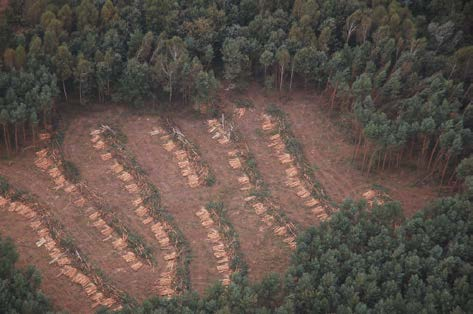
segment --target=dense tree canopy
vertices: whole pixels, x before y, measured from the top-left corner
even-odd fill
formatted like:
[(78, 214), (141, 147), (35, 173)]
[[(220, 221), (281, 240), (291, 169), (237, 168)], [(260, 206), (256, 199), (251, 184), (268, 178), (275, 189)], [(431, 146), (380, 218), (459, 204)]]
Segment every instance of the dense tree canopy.
[[(219, 86), (244, 88), (249, 79), (263, 82), (266, 88), (288, 94), (296, 88), (316, 90), (327, 97), (327, 109), (350, 118), (356, 146), (353, 158), (364, 172), (400, 167), (405, 159), (442, 183), (464, 181), (464, 194), (472, 195), (473, 109), (473, 2), (464, 0), (408, 1), (399, 0), (359, 1), (343, 0), (214, 1), (120, 0), (40, 0), (36, 1), (11, 1), (0, 18), (0, 138), (2, 151), (8, 154), (33, 141), (39, 128), (48, 127), (53, 112), (66, 102), (90, 106), (97, 102), (114, 101), (142, 107), (164, 101), (176, 108), (186, 104), (212, 104)], [(366, 212), (361, 205), (350, 203), (328, 223), (310, 230), (301, 237), (293, 265), (282, 282), (273, 276), (256, 285), (249, 285), (246, 277), (236, 278), (228, 291), (216, 285), (202, 300), (191, 294), (168, 300), (154, 300), (144, 303), (141, 310), (146, 313), (157, 307), (164, 312), (269, 312), (407, 312), (465, 312), (472, 309), (472, 221), (470, 200), (465, 196), (442, 200), (412, 219), (402, 222), (397, 205), (391, 204)]]
[(15, 268), (15, 264), (19, 258), (12, 241), (9, 239), (0, 238), (0, 313), (45, 313), (51, 310), (49, 302), (38, 289), (41, 281), (39, 273), (34, 268), (30, 267), (24, 270), (19, 270)]
[(155, 298), (145, 302), (142, 306), (122, 312), (153, 313), (159, 309), (160, 313), (354, 313), (469, 313), (473, 305), (473, 217), (471, 200), (458, 196), (439, 200), (412, 218), (404, 219), (398, 203), (390, 203), (376, 207), (369, 211), (365, 209), (365, 203), (346, 202), (341, 211), (333, 216), (330, 222), (309, 229), (300, 236), (292, 264), (283, 279), (273, 273), (258, 283), (251, 284), (237, 273), (227, 290), (220, 285), (209, 288), (206, 294), (200, 298), (194, 294), (187, 294), (168, 300)]
[[(29, 117), (34, 116), (41, 122), (47, 122), (49, 111), (62, 101), (79, 98), (81, 104), (118, 100), (135, 106), (167, 101), (173, 104), (206, 102), (211, 103), (218, 87), (217, 78), (225, 81), (224, 85), (243, 87), (250, 77), (263, 80), (265, 88), (290, 91), (295, 87), (324, 91), (329, 96), (329, 108), (351, 115), (358, 144), (354, 156), (364, 171), (397, 167), (405, 160), (416, 156), (417, 165), (445, 183), (451, 182), (456, 165), (473, 151), (470, 139), (471, 118), (463, 116), (471, 106), (473, 69), (472, 4), (467, 1), (344, 1), (322, 0), (220, 2), (144, 0), (129, 1), (109, 0), (103, 1), (85, 0), (70, 2), (58, 0), (12, 1), (0, 20), (0, 42), (2, 82), (8, 82), (19, 76), (37, 73), (41, 63), (44, 74), (51, 76), (49, 87), (49, 109), (29, 101), (14, 99), (12, 88), (0, 88), (0, 101), (3, 147), (6, 152), (28, 140), (33, 131)], [(43, 90), (42, 86), (34, 86), (36, 91)]]

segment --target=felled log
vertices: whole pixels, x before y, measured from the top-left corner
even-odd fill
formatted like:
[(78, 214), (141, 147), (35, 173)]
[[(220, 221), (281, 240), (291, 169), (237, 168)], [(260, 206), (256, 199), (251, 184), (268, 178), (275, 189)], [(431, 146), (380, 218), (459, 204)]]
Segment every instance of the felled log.
[(100, 150), (104, 148), (105, 147), (105, 143), (101, 140), (97, 141), (93, 146), (96, 150)]
[(242, 168), (241, 167), (241, 163), (239, 158), (234, 158), (229, 160), (229, 165), (230, 163), (231, 168), (236, 169)]
[(137, 184), (129, 184), (131, 185), (126, 185), (125, 187), (129, 193), (138, 193), (139, 190)]
[(106, 161), (112, 159), (112, 154), (110, 153), (104, 153), (106, 154), (101, 154), (100, 156), (103, 161)]
[(118, 177), (120, 180), (124, 182), (128, 182), (132, 180), (133, 178), (131, 174), (125, 171), (123, 171)]
[(116, 163), (111, 166), (111, 170), (116, 174), (118, 174), (124, 170), (124, 168), (121, 164), (117, 163)]
[(169, 152), (173, 150), (175, 147), (176, 149), (176, 144), (171, 140), (167, 142), (168, 143), (163, 144), (164, 149)]

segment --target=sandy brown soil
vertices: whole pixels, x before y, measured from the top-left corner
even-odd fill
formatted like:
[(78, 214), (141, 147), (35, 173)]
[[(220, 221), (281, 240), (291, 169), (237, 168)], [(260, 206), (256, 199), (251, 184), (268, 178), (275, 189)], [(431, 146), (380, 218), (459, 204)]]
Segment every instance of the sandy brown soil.
[(9, 0), (0, 0), (0, 14), (2, 14), (4, 10), (5, 10), (9, 3)]
[(341, 121), (335, 121), (323, 110), (326, 102), (323, 96), (301, 92), (293, 92), (290, 96), (283, 100), (275, 93), (265, 96), (265, 92), (260, 87), (252, 86), (245, 96), (252, 100), (256, 107), (256, 111), (262, 111), (271, 103), (277, 104), (287, 113), (294, 133), (303, 146), (304, 152), (309, 162), (317, 169), (316, 176), (330, 197), (335, 201), (340, 202), (347, 198), (359, 199), (362, 193), (372, 188), (374, 184), (384, 187), (391, 198), (400, 202), (406, 215), (411, 215), (438, 196), (434, 191), (435, 187), (431, 186), (413, 186), (422, 174), (410, 169), (398, 169), (370, 175), (362, 174), (351, 161), (354, 146), (340, 126)]
[(264, 111), (262, 107), (258, 107), (246, 111), (243, 117), (239, 118), (235, 117), (233, 121), (243, 136), (249, 148), (257, 162), (257, 166), (265, 183), (267, 184), (273, 200), (289, 218), (292, 221), (304, 227), (316, 224), (319, 220), (303, 205), (304, 201), (295, 195), (293, 188), (287, 187), (284, 183), (287, 179), (285, 172), (285, 167), (279, 161), (273, 149), (267, 146), (269, 143), (268, 136), (263, 133), (261, 127), (261, 116)]
[(98, 198), (101, 203), (106, 204), (112, 210), (114, 215), (131, 231), (137, 234), (153, 249), (154, 257), (157, 263), (156, 267), (145, 267), (139, 270), (137, 274), (143, 272), (143, 276), (134, 280), (139, 285), (143, 287), (140, 293), (140, 298), (154, 296), (156, 291), (152, 289), (158, 279), (160, 273), (165, 269), (164, 255), (150, 228), (145, 228), (140, 219), (133, 211), (132, 204), (133, 199), (130, 194), (126, 192), (124, 184), (113, 175), (109, 167), (110, 163), (105, 162), (100, 159), (100, 154), (93, 147), (90, 141), (90, 134), (91, 130), (96, 129), (100, 119), (97, 115), (85, 115), (71, 121), (66, 133), (63, 146), (65, 158), (75, 164), (78, 168), (80, 172), (80, 179), (81, 183), (85, 183)]
[(192, 189), (186, 184), (187, 180), (180, 174), (176, 159), (162, 147), (158, 136), (153, 137), (148, 134), (154, 127), (159, 126), (158, 118), (154, 117), (144, 117), (130, 116), (122, 124), (122, 129), (128, 137), (128, 147), (136, 156), (138, 162), (148, 174), (150, 179), (160, 191), (162, 198), (163, 205), (173, 216), (178, 226), (184, 234), (190, 245), (192, 253), (192, 260), (190, 266), (191, 287), (199, 292), (203, 292), (210, 284), (220, 279), (219, 275), (216, 270), (216, 261), (212, 253), (211, 244), (207, 239), (207, 233), (195, 213), (202, 206), (206, 204), (205, 192), (202, 188)]
[(174, 119), (184, 132), (199, 148), (202, 155), (203, 159), (207, 161), (215, 172), (217, 183), (208, 191), (213, 194), (212, 199), (220, 199), (225, 205), (228, 212), (227, 214), (239, 235), (241, 247), (249, 267), (249, 276), (251, 280), (259, 280), (266, 274), (273, 272), (282, 273), (288, 265), (289, 261), (290, 251), (280, 239), (273, 235), (272, 231), (262, 224), (253, 209), (245, 207), (244, 200), (246, 193), (241, 191), (237, 179), (240, 172), (231, 169), (228, 163), (228, 159), (227, 152), (232, 149), (232, 145), (226, 146), (221, 145), (211, 139), (210, 135), (207, 131), (206, 123), (200, 119), (194, 119), (187, 115), (183, 115)]
[[(91, 225), (85, 214), (72, 205), (72, 199), (62, 191), (55, 191), (51, 189), (51, 183), (47, 174), (41, 172), (33, 165), (34, 155), (32, 151), (28, 152), (16, 157), (14, 162), (0, 162), (0, 173), (8, 179), (11, 184), (18, 188), (31, 193), (37, 197), (39, 201), (47, 205), (53, 215), (64, 227), (66, 231), (70, 234), (81, 251), (89, 258), (89, 262), (99, 268), (114, 286), (128, 293), (139, 300), (143, 300), (145, 296), (152, 295), (152, 291), (158, 272), (153, 270), (133, 272), (126, 262), (114, 251), (110, 242), (103, 242), (101, 234)], [(15, 239), (21, 238), (21, 234), (11, 236)]]
[[(128, 138), (128, 147), (151, 180), (160, 190), (164, 207), (171, 213), (190, 244), (193, 256), (190, 267), (192, 288), (201, 293), (214, 282), (220, 279), (207, 234), (194, 212), (211, 200), (223, 200), (229, 218), (239, 235), (243, 254), (249, 266), (250, 280), (258, 280), (270, 272), (283, 273), (289, 263), (290, 250), (262, 224), (252, 209), (246, 208), (243, 200), (247, 193), (241, 191), (237, 179), (239, 173), (228, 166), (227, 152), (232, 145), (224, 146), (211, 139), (205, 121), (187, 112), (171, 116), (188, 138), (198, 146), (203, 159), (209, 163), (216, 177), (216, 184), (211, 187), (190, 188), (185, 178), (180, 174), (176, 159), (162, 147), (159, 137), (153, 137), (148, 133), (160, 123), (157, 117), (132, 115), (126, 110), (115, 107), (66, 119), (69, 126), (66, 133), (64, 147), (66, 157), (79, 167), (82, 179), (101, 200), (109, 204), (124, 223), (140, 235), (153, 248), (158, 264), (158, 268), (134, 274), (128, 266), (111, 248), (110, 244), (103, 243), (84, 215), (71, 204), (71, 200), (64, 192), (52, 190), (49, 177), (33, 166), (34, 155), (31, 149), (20, 154), (11, 161), (0, 161), (0, 174), (6, 177), (15, 187), (31, 192), (50, 208), (53, 214), (66, 228), (80, 248), (114, 285), (140, 300), (156, 294), (152, 289), (160, 271), (161, 254), (152, 234), (144, 228), (129, 207), (130, 197), (123, 189), (122, 183), (115, 178), (90, 144), (89, 131), (100, 123), (112, 122), (123, 130)], [(349, 137), (340, 126), (340, 118), (331, 118), (324, 109), (325, 98), (300, 91), (281, 99), (277, 93), (268, 96), (260, 87), (252, 86), (245, 95), (223, 94), (227, 112), (234, 110), (233, 99), (250, 98), (256, 107), (235, 121), (244, 137), (275, 202), (288, 215), (289, 219), (304, 227), (317, 223), (316, 218), (302, 206), (302, 202), (283, 184), (285, 178), (284, 169), (268, 146), (267, 139), (261, 131), (261, 115), (270, 102), (279, 105), (288, 115), (294, 134), (301, 143), (306, 157), (316, 170), (316, 177), (332, 200), (340, 202), (347, 198), (360, 199), (362, 193), (376, 185), (384, 187), (391, 198), (402, 203), (406, 215), (411, 215), (436, 197), (435, 186), (414, 186), (421, 174), (413, 170), (404, 168), (366, 175), (361, 173), (351, 161), (354, 146)], [(48, 265), (47, 253), (35, 247), (33, 235), (13, 217), (8, 214), (0, 222), (0, 233), (11, 236), (18, 245), (21, 266), (31, 263), (40, 269), (44, 279), (42, 289), (58, 307), (74, 312), (88, 312), (90, 305), (80, 290), (62, 277), (56, 278), (56, 271)]]
[(51, 259), (44, 247), (38, 248), (35, 244), (38, 239), (36, 233), (29, 227), (27, 222), (20, 219), (17, 214), (11, 213), (6, 210), (1, 210), (0, 233), (3, 237), (11, 237), (14, 241), (19, 256), (19, 260), (16, 266), (23, 269), (29, 265), (35, 266), (40, 272), (42, 280), (40, 289), (52, 302), (54, 306), (57, 310), (67, 310), (72, 313), (93, 313), (91, 306), (90, 300), (82, 289), (64, 276), (57, 277), (61, 268), (49, 264)]

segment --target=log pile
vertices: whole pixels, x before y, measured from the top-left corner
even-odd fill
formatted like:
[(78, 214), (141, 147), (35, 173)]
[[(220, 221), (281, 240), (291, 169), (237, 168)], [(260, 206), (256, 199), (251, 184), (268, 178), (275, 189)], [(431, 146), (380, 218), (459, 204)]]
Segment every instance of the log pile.
[(283, 238), (283, 242), (287, 244), (292, 250), (296, 250), (296, 236), (295, 227), (290, 222), (285, 225), (276, 224), (276, 219), (269, 212), (269, 206), (264, 204), (263, 202), (256, 201), (253, 199), (249, 201), (251, 205), (255, 211), (255, 212), (260, 218), (267, 226), (267, 227), (272, 228), (273, 232), (275, 235)]
[[(90, 204), (82, 194), (77, 186), (67, 180), (61, 170), (61, 164), (54, 155), (46, 148), (36, 152), (37, 160), (36, 158), (35, 163), (39, 168), (50, 176), (54, 183), (54, 190), (62, 190), (71, 196), (73, 205), (78, 208), (83, 209), (86, 207), (85, 212), (92, 226), (98, 230), (103, 237), (103, 241), (110, 241), (114, 243), (122, 239), (112, 227), (108, 225), (102, 217), (101, 213)], [(132, 270), (137, 271), (143, 267), (144, 265), (133, 252), (128, 249), (126, 240), (125, 238), (123, 246), (114, 247), (117, 252), (126, 262)], [(40, 166), (44, 164), (50, 164), (49, 168), (44, 169)]]
[(225, 286), (230, 284), (231, 268), (230, 270), (229, 261), (230, 261), (228, 248), (222, 238), (222, 235), (214, 227), (215, 223), (211, 217), (210, 213), (202, 206), (195, 214), (200, 220), (202, 225), (207, 231), (207, 235), (208, 239), (212, 244), (212, 248), (214, 256), (217, 260), (217, 271), (223, 276), (222, 283)]
[(374, 206), (383, 205), (385, 202), (385, 200), (389, 200), (390, 198), (385, 192), (369, 189), (371, 190), (368, 190), (362, 194), (362, 197), (367, 201), (369, 208), (373, 208)]
[[(166, 264), (165, 271), (161, 274), (157, 284), (156, 290), (160, 296), (171, 296), (177, 293), (174, 288), (174, 279), (176, 275), (176, 260), (178, 256), (177, 249), (171, 243), (168, 233), (172, 228), (168, 223), (157, 221), (152, 215), (150, 209), (145, 206), (141, 196), (141, 191), (138, 180), (130, 173), (126, 171), (124, 166), (115, 158), (112, 157), (106, 161), (110, 164), (110, 170), (117, 178), (123, 182), (125, 188), (135, 199), (130, 203), (134, 209), (135, 214), (139, 217), (144, 225), (149, 226), (159, 244), (161, 250), (166, 251), (165, 260)], [(103, 141), (101, 134), (102, 130), (98, 129), (91, 132), (91, 142), (95, 143), (99, 141)], [(100, 151), (107, 149), (105, 143), (101, 149), (96, 149)]]
[(116, 297), (106, 295), (92, 278), (81, 272), (78, 268), (74, 266), (72, 258), (68, 256), (67, 251), (62, 248), (52, 236), (49, 228), (43, 221), (40, 213), (35, 209), (21, 202), (13, 202), (6, 198), (0, 196), (0, 210), (5, 209), (11, 212), (19, 215), (26, 220), (30, 227), (38, 235), (38, 241), (34, 244), (38, 247), (44, 247), (47, 251), (51, 259), (49, 265), (57, 265), (60, 270), (58, 276), (64, 275), (68, 279), (82, 288), (92, 302), (92, 309), (102, 305), (113, 310), (120, 310), (122, 307)]
[[(282, 165), (286, 167), (285, 170), (286, 178), (285, 185), (293, 189), (296, 195), (303, 200), (305, 206), (310, 209), (315, 216), (322, 221), (326, 220), (329, 217), (326, 211), (326, 207), (321, 200), (314, 198), (311, 194), (309, 186), (310, 186), (304, 179), (296, 165), (294, 156), (289, 153), (283, 140), (280, 134), (277, 133), (269, 136), (269, 142), (268, 147), (272, 148), (276, 154), (279, 161)], [(269, 114), (263, 114), (262, 130), (272, 133), (277, 130), (278, 125)]]
[(207, 120), (208, 126), (208, 132), (212, 135), (212, 139), (214, 139), (218, 141), (218, 143), (224, 145), (229, 143), (230, 141), (230, 135), (224, 129), (223, 125), (216, 119), (210, 119), (212, 120)]
[(236, 117), (240, 119), (241, 118), (245, 115), (246, 111), (246, 108), (242, 107), (243, 108), (235, 108), (234, 112)]
[(163, 148), (168, 152), (172, 152), (176, 158), (178, 162), (178, 166), (180, 170), (182, 176), (187, 178), (187, 183), (191, 188), (195, 188), (199, 186), (203, 183), (206, 172), (203, 167), (198, 167), (196, 163), (191, 157), (188, 151), (182, 148), (182, 145), (171, 136), (168, 132), (161, 128), (155, 128), (150, 132), (149, 132), (151, 136), (159, 136), (162, 143)]

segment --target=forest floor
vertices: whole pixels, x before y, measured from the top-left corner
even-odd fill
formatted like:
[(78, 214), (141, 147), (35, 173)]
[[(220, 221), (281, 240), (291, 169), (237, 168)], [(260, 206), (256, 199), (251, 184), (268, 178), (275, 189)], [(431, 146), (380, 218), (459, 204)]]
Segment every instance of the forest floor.
[[(207, 121), (191, 111), (168, 113), (188, 139), (198, 147), (201, 158), (209, 164), (216, 177), (215, 185), (191, 188), (181, 174), (173, 154), (165, 150), (157, 137), (150, 136), (150, 132), (163, 121), (156, 115), (140, 115), (118, 106), (96, 109), (87, 113), (65, 115), (64, 157), (79, 168), (80, 179), (99, 199), (108, 204), (120, 221), (139, 235), (152, 250), (157, 266), (133, 272), (106, 242), (102, 241), (81, 211), (74, 208), (68, 195), (52, 188), (47, 175), (34, 167), (34, 148), (28, 148), (13, 159), (0, 161), (0, 173), (16, 188), (29, 192), (51, 209), (51, 214), (61, 222), (73, 237), (77, 245), (102, 272), (113, 285), (140, 301), (154, 295), (156, 282), (161, 271), (163, 254), (149, 229), (143, 227), (130, 206), (131, 196), (125, 193), (121, 182), (116, 179), (90, 143), (90, 131), (102, 124), (117, 125), (127, 138), (127, 147), (152, 183), (159, 189), (164, 207), (171, 214), (191, 247), (190, 279), (192, 288), (200, 293), (219, 279), (211, 244), (195, 212), (210, 201), (222, 201), (230, 221), (238, 235), (244, 259), (249, 267), (249, 276), (252, 281), (259, 280), (270, 272), (283, 273), (289, 264), (291, 252), (243, 201), (248, 194), (240, 189), (237, 172), (229, 166), (228, 153), (233, 144), (219, 145), (208, 132)], [(331, 199), (338, 203), (347, 198), (361, 199), (363, 193), (375, 186), (383, 188), (392, 199), (400, 202), (406, 215), (412, 215), (438, 196), (435, 186), (415, 186), (422, 172), (404, 168), (365, 175), (351, 161), (354, 145), (351, 139), (340, 126), (340, 121), (329, 116), (324, 109), (326, 101), (323, 97), (302, 92), (295, 92), (281, 100), (278, 93), (267, 93), (257, 86), (251, 86), (246, 93), (222, 91), (224, 112), (233, 112), (236, 108), (234, 102), (239, 99), (250, 99), (254, 106), (240, 117), (234, 117), (233, 121), (252, 155), (275, 204), (288, 218), (302, 229), (320, 221), (303, 206), (300, 199), (284, 185), (285, 175), (283, 167), (269, 147), (262, 128), (262, 117), (267, 106), (273, 102), (287, 114), (294, 135), (300, 141), (306, 158), (316, 169), (315, 176)], [(30, 263), (39, 269), (43, 277), (42, 290), (58, 307), (74, 312), (91, 312), (90, 304), (83, 291), (62, 276), (57, 278), (57, 272), (49, 262), (45, 252), (35, 246), (35, 234), (28, 232), (27, 227), (6, 214), (0, 225), (1, 234), (13, 238), (20, 253), (20, 267)]]

